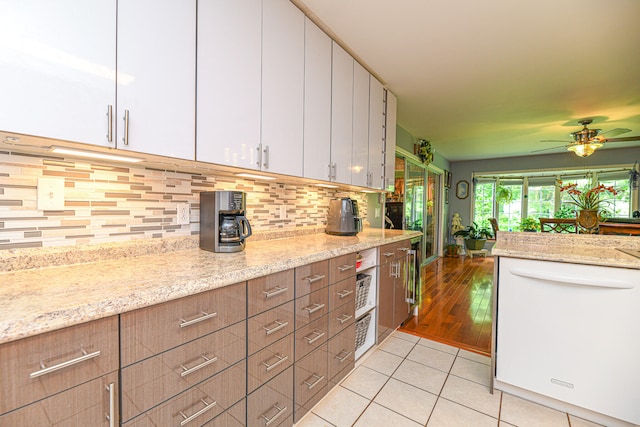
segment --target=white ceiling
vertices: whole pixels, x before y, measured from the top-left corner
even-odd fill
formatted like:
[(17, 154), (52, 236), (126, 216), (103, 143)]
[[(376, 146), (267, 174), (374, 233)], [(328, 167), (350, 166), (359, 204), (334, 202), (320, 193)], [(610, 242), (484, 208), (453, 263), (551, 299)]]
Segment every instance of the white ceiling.
[[(581, 129), (578, 120), (589, 117), (595, 118), (593, 127), (605, 131), (615, 128), (629, 128), (633, 131), (619, 137), (640, 135), (640, 0), (415, 0), (292, 0), (381, 80), (398, 98), (398, 123), (416, 137), (430, 140), (435, 150), (451, 161), (529, 155), (534, 150), (559, 147), (539, 154), (566, 152), (562, 143), (541, 143), (543, 139), (570, 140), (568, 133)], [(608, 143), (604, 148), (640, 147), (640, 142)]]

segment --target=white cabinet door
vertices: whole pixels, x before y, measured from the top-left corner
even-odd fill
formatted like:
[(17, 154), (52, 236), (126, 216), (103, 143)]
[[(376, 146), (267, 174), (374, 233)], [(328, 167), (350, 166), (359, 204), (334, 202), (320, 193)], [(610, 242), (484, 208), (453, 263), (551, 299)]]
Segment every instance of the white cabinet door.
[(351, 184), (364, 187), (368, 185), (368, 149), (369, 127), (369, 74), (367, 70), (358, 63), (354, 61), (353, 78), (353, 133), (351, 163)]
[(109, 126), (107, 113), (109, 105), (115, 106), (115, 58), (116, 2), (112, 0), (3, 0), (0, 4), (0, 92), (2, 99), (0, 106), (0, 130), (104, 146), (110, 146), (107, 138)]
[(260, 140), (261, 93), (261, 31), (262, 9), (261, 1), (211, 0), (198, 0), (197, 116), (196, 160), (246, 168), (260, 168), (257, 163)]
[(331, 133), (331, 67), (332, 43), (330, 38), (312, 22), (305, 18), (305, 74), (304, 97), (304, 158), (303, 177), (330, 181), (329, 170), (331, 159), (330, 155)]
[[(196, 0), (118, 0), (118, 24), (117, 55), (118, 64), (117, 89), (118, 148), (140, 152), (193, 160), (195, 156), (195, 75), (196, 53)], [(128, 125), (125, 126), (124, 116), (128, 114)]]
[(304, 56), (304, 14), (287, 0), (263, 0), (262, 57), (262, 170), (296, 176), (302, 176), (303, 154), (303, 124)]
[(384, 125), (384, 89), (382, 84), (372, 76), (370, 76), (369, 113), (369, 130), (368, 153), (368, 165), (369, 181), (368, 185), (373, 188), (382, 189), (384, 185), (384, 141), (383, 137)]
[(332, 116), (331, 139), (331, 161), (334, 166), (332, 180), (340, 183), (351, 184), (351, 164), (353, 128), (353, 78), (354, 60), (347, 52), (333, 41), (332, 46)]
[(397, 99), (390, 91), (386, 90), (386, 112), (385, 117), (386, 121), (385, 126), (385, 152), (384, 156), (385, 162), (385, 187), (391, 187), (391, 192), (395, 184), (395, 159), (396, 137), (397, 105)]

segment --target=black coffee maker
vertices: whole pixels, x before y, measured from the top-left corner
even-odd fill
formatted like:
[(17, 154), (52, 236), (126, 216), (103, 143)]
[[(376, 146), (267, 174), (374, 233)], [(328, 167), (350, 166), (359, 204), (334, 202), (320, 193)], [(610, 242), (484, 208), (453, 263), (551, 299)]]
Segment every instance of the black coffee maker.
[(242, 251), (245, 247), (245, 241), (252, 233), (250, 224), (245, 216), (246, 206), (246, 193), (239, 191), (215, 191), (200, 193), (200, 249), (216, 252), (235, 252)]

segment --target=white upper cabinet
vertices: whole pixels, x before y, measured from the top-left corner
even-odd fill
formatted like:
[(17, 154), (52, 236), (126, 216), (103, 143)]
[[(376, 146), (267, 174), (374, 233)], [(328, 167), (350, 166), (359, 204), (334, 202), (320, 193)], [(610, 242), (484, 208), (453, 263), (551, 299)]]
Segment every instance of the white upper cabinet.
[(358, 63), (354, 61), (353, 78), (353, 131), (351, 166), (351, 184), (364, 187), (368, 185), (368, 162), (369, 140), (369, 74), (367, 70)]
[(197, 119), (196, 160), (259, 170), (258, 155), (260, 140), (261, 96), (261, 35), (262, 1), (214, 0), (198, 0)]
[(353, 80), (354, 60), (348, 53), (333, 41), (332, 46), (332, 112), (331, 145), (332, 181), (351, 185), (351, 164), (353, 129)]
[(332, 41), (323, 31), (307, 18), (305, 18), (305, 69), (304, 92), (304, 156), (303, 177), (321, 180), (329, 180), (331, 157), (330, 147), (331, 139), (331, 85)]
[[(196, 0), (118, 0), (118, 27), (117, 50), (118, 71), (117, 82), (117, 110), (118, 148), (139, 152), (195, 160), (195, 86), (196, 42)], [(81, 15), (74, 13), (75, 19), (82, 19)]]
[(288, 0), (263, 0), (262, 53), (262, 104), (261, 139), (262, 147), (261, 170), (302, 177), (303, 161), (304, 56), (305, 19), (303, 13)]
[(386, 94), (385, 131), (385, 187), (391, 187), (392, 190), (395, 183), (395, 159), (396, 137), (397, 105), (397, 99), (390, 91), (385, 90)]
[(369, 120), (368, 163), (369, 178), (367, 186), (378, 189), (383, 189), (384, 185), (384, 140), (383, 135), (385, 123), (384, 106), (384, 89), (382, 84), (372, 76), (370, 76)]
[(109, 129), (108, 115), (109, 107), (113, 110), (115, 104), (116, 2), (112, 0), (2, 0), (0, 4), (0, 78), (0, 130), (104, 146), (115, 146), (108, 141)]

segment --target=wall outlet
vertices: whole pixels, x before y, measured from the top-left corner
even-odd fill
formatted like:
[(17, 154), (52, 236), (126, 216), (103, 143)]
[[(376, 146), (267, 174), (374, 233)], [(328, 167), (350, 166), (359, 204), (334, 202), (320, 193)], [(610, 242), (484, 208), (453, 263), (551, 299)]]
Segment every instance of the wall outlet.
[(180, 225), (186, 225), (190, 223), (190, 208), (189, 203), (178, 203), (177, 206), (177, 224)]
[(37, 210), (64, 210), (64, 179), (56, 178), (38, 178), (37, 183)]

